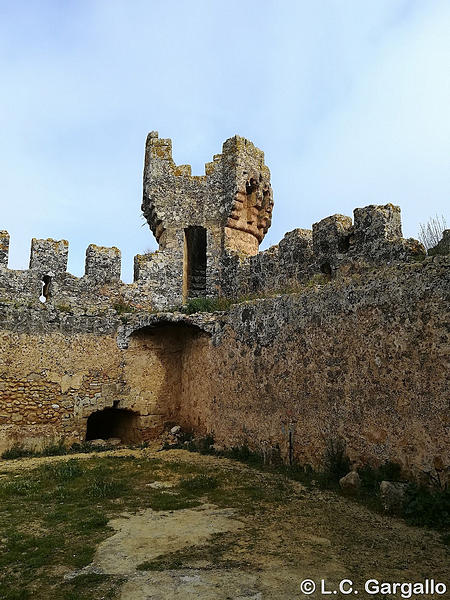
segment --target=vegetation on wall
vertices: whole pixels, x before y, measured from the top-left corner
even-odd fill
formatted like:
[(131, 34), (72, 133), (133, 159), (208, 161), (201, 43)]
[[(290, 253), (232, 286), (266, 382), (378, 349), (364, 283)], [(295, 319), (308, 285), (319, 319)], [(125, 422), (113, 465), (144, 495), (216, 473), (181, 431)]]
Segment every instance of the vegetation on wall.
[(430, 218), (425, 224), (421, 223), (419, 227), (418, 239), (423, 245), (427, 251), (437, 245), (441, 239), (443, 232), (446, 228), (446, 221), (444, 216), (435, 215), (435, 216)]

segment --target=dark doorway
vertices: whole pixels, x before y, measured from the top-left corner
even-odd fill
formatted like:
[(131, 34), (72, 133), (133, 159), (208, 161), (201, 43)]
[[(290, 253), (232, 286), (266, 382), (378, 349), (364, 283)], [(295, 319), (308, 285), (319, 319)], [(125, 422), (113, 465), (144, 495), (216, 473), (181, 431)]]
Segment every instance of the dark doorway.
[(51, 276), (47, 275), (44, 275), (41, 280), (42, 286), (40, 301), (43, 303), (47, 302), (50, 299), (51, 295)]
[(138, 426), (138, 414), (130, 410), (114, 408), (107, 408), (92, 413), (87, 420), (86, 441), (98, 439), (120, 438), (123, 443), (129, 444), (139, 442), (140, 438)]
[(192, 226), (185, 229), (185, 246), (186, 250), (185, 255), (185, 275), (187, 279), (187, 297), (193, 298), (206, 296), (206, 278), (207, 256), (207, 242), (206, 229), (200, 226)]

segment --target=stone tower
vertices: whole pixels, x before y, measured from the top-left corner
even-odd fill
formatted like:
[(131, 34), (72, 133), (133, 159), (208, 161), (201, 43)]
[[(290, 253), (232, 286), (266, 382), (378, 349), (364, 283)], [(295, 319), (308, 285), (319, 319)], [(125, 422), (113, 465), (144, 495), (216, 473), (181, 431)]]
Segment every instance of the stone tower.
[(222, 153), (214, 156), (213, 161), (205, 165), (205, 175), (192, 177), (190, 165), (174, 165), (171, 139), (158, 139), (158, 132), (152, 132), (147, 136), (144, 171), (142, 211), (159, 244), (159, 249), (156, 253), (136, 257), (135, 268), (135, 278), (147, 277), (160, 282), (160, 289), (156, 292), (158, 304), (175, 305), (193, 297), (218, 296), (227, 287), (224, 279), (227, 275), (224, 266), (229, 258), (243, 258), (257, 254), (259, 246), (271, 223), (273, 196), (270, 184), (270, 172), (264, 161), (264, 153), (247, 140), (238, 136), (229, 139), (223, 144)]

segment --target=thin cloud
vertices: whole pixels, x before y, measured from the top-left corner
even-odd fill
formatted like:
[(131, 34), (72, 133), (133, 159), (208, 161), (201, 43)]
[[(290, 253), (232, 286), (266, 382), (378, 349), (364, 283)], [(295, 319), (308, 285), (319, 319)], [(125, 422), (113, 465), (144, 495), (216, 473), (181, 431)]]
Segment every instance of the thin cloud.
[(406, 2), (401, 0), (290, 2), (231, 0), (225, 4), (201, 0), (196, 3), (100, 0), (62, 3), (46, 1), (0, 3), (0, 67), (3, 87), (0, 99), (0, 168), (2, 180), (2, 228), (8, 228), (12, 236), (10, 267), (27, 268), (31, 236), (64, 238), (70, 241), (69, 269), (82, 275), (85, 249), (90, 242), (121, 247), (124, 279), (131, 280), (133, 254), (157, 246), (140, 216), (142, 166), (145, 137), (149, 130), (158, 129), (162, 137), (172, 137), (176, 162), (192, 164), (194, 173), (200, 173), (225, 139), (237, 133), (250, 138), (264, 150), (271, 170), (276, 203), (273, 226), (263, 245), (275, 244), (289, 228), (310, 227), (313, 222), (336, 211), (350, 214), (355, 206), (392, 201), (402, 206), (406, 235), (416, 235), (419, 222), (445, 211), (449, 195), (449, 80), (446, 67), (450, 44), (445, 32), (449, 25), (450, 5), (445, 2)]

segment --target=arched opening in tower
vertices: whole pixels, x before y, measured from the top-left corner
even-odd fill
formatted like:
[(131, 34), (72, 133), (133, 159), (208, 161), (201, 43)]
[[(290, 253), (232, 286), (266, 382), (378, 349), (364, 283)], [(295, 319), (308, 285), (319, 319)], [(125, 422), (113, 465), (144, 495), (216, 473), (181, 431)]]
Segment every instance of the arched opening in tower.
[(86, 437), (86, 441), (98, 439), (106, 440), (110, 438), (119, 438), (123, 443), (130, 444), (136, 443), (140, 441), (140, 434), (138, 426), (139, 414), (130, 410), (115, 408), (106, 408), (95, 412), (87, 418)]
[(185, 236), (184, 274), (185, 278), (186, 297), (191, 298), (204, 297), (206, 294), (206, 279), (207, 257), (207, 241), (206, 228), (199, 226), (190, 226), (184, 230)]

